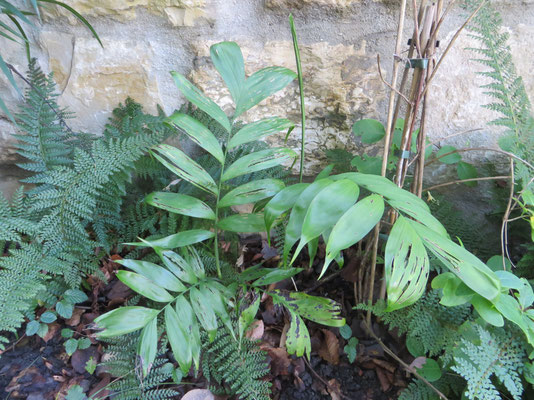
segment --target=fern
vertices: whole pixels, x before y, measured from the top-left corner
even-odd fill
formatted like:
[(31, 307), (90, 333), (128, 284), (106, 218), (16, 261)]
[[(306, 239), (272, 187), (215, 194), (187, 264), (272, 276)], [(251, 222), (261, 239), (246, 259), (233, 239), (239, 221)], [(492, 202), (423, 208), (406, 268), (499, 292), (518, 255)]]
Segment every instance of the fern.
[[(506, 133), (499, 143), (504, 150), (510, 151), (526, 161), (531, 160), (534, 152), (534, 122), (530, 103), (521, 77), (517, 75), (512, 59), (510, 48), (507, 44), (509, 34), (501, 31), (502, 25), (502, 19), (499, 13), (489, 5), (485, 5), (478, 13), (469, 26), (472, 35), (481, 45), (477, 48), (470, 48), (479, 56), (475, 60), (486, 66), (489, 70), (479, 73), (492, 81), (488, 84), (483, 86), (487, 94), (493, 98), (493, 102), (484, 106), (502, 115), (490, 123), (505, 127)], [(523, 188), (529, 187), (532, 173), (523, 163), (517, 162), (515, 170), (516, 180), (522, 184)], [(473, 10), (480, 4), (482, 0), (466, 0), (467, 9)]]
[[(438, 395), (424, 382), (418, 379), (414, 379), (399, 395), (398, 400), (439, 400)], [(465, 386), (465, 382), (457, 376), (450, 374), (445, 374), (437, 381), (432, 383), (437, 389), (450, 398), (459, 398), (461, 393), (461, 389)], [(454, 397), (450, 396), (454, 393)]]
[[(13, 205), (9, 206), (5, 200), (0, 200), (0, 240), (16, 242), (17, 246), (7, 248), (7, 256), (0, 259), (0, 332), (14, 331), (19, 327), (38, 293), (42, 293), (44, 281), (50, 278), (61, 277), (69, 287), (78, 288), (84, 274), (97, 272), (101, 254), (94, 250), (99, 247), (108, 249), (112, 246), (107, 233), (112, 227), (119, 228), (120, 207), (125, 190), (125, 182), (129, 180), (136, 162), (141, 159), (150, 147), (160, 142), (164, 136), (163, 132), (145, 124), (145, 129), (120, 138), (110, 136), (92, 141), (67, 136), (59, 127), (61, 114), (52, 116), (37, 107), (36, 102), (44, 92), (53, 100), (51, 82), (30, 64), (32, 84), (26, 96), (30, 105), (25, 108), (24, 125), (27, 135), (19, 138), (26, 144), (22, 155), (28, 157), (32, 170), (37, 174), (27, 180), (38, 186), (25, 197), (21, 191), (15, 196)], [(61, 143), (66, 137), (71, 148), (72, 161), (67, 163), (67, 152)], [(45, 113), (31, 120), (27, 115)], [(46, 150), (38, 153), (38, 147)]]
[(519, 339), (520, 335), (514, 335), (510, 330), (485, 328), (479, 325), (475, 325), (475, 329), (478, 336), (477, 340), (473, 341), (466, 338), (462, 338), (458, 353), (454, 356), (455, 364), (452, 369), (461, 375), (467, 382), (466, 396), (470, 399), (493, 400), (502, 398), (492, 379), (493, 375), (503, 385), (514, 399), (521, 399), (523, 388), (521, 380), (522, 369), (526, 358), (526, 353)]
[(425, 294), (421, 299), (411, 306), (392, 312), (385, 312), (385, 302), (379, 302), (370, 307), (364, 304), (359, 304), (356, 308), (366, 310), (370, 309), (376, 315), (391, 329), (397, 328), (400, 335), (404, 334), (417, 340), (423, 347), (425, 354), (432, 357), (437, 356), (442, 356), (442, 361), (446, 366), (452, 359), (451, 351), (459, 339), (458, 327), (470, 318), (471, 310), (468, 304), (455, 307), (445, 307), (439, 303), (441, 296), (439, 291), (433, 290)]
[[(17, 117), (19, 125), (25, 133), (24, 135), (14, 135), (19, 141), (17, 145), (18, 153), (26, 158), (28, 162), (16, 164), (21, 168), (36, 173), (42, 173), (50, 170), (56, 166), (72, 164), (72, 147), (68, 144), (69, 136), (62, 122), (71, 115), (57, 105), (56, 99), (58, 95), (55, 91), (55, 85), (52, 74), (47, 77), (40, 69), (37, 64), (36, 59), (32, 59), (29, 64), (28, 79), (31, 85), (26, 91), (25, 104)], [(33, 183), (31, 178), (26, 182)]]
[(120, 379), (110, 384), (106, 389), (111, 391), (115, 400), (160, 400), (177, 398), (178, 392), (163, 384), (171, 378), (174, 368), (166, 356), (167, 342), (164, 341), (159, 344), (159, 349), (157, 357), (152, 368), (146, 377), (140, 376), (136, 351), (137, 344), (139, 337), (139, 332), (125, 335), (112, 339), (105, 339), (108, 344), (106, 352), (109, 356), (108, 360), (102, 364), (113, 376), (120, 377)]
[[(208, 381), (220, 385), (228, 384), (229, 388), (225, 394), (232, 395), (237, 395), (239, 399), (248, 400), (269, 400), (271, 383), (261, 380), (269, 371), (265, 352), (259, 349), (258, 343), (244, 338), (241, 343), (235, 340), (226, 329), (220, 329), (214, 341), (208, 344), (206, 339), (202, 363), (202, 371), (204, 376)], [(210, 389), (215, 392), (221, 392), (220, 388), (212, 385)]]

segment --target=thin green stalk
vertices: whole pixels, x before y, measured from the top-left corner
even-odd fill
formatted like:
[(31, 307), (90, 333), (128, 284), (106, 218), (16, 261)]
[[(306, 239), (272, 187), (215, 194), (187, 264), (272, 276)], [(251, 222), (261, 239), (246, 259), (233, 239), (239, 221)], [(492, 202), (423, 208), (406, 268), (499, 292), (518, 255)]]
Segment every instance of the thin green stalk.
[[(214, 242), (214, 252), (216, 264), (218, 278), (221, 279), (222, 277), (220, 265), (219, 249), (218, 234), (218, 227), (217, 227), (219, 220), (219, 206), (220, 196), (222, 185), (222, 178), (224, 171), (227, 156), (228, 152), (228, 143), (232, 132), (228, 132), (227, 140), (226, 141), (224, 151), (224, 159), (222, 164), (218, 183), (218, 187), (216, 199), (215, 210), (215, 222), (214, 229), (215, 233)], [(233, 118), (231, 121), (233, 127)]]
[(299, 174), (299, 182), (302, 182), (303, 178), (303, 167), (305, 151), (305, 105), (304, 100), (303, 81), (301, 64), (299, 47), (298, 46), (298, 40), (292, 14), (289, 15), (289, 20), (293, 42), (295, 56), (297, 69), (299, 87), (300, 97), (301, 119), (302, 130), (301, 137), (301, 152)]

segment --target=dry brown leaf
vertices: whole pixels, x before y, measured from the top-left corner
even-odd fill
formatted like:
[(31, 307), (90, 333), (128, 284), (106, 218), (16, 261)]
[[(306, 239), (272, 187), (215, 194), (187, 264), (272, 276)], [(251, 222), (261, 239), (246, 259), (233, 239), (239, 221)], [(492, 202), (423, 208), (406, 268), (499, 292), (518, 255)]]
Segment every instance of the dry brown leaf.
[(389, 372), (384, 370), (381, 368), (377, 367), (375, 370), (381, 386), (383, 392), (387, 392), (391, 387), (393, 380), (393, 374), (389, 373)]
[(43, 338), (43, 339), (46, 343), (54, 337), (58, 331), (60, 327), (60, 325), (56, 322), (54, 322), (48, 325), (48, 330), (46, 334)]
[(246, 333), (246, 337), (251, 340), (261, 340), (263, 336), (264, 332), (264, 324), (262, 320), (257, 320), (253, 322), (249, 328)]
[(267, 351), (268, 355), (271, 359), (270, 366), (272, 375), (276, 376), (281, 375), (289, 375), (289, 368), (291, 364), (291, 361), (288, 354), (286, 349), (281, 347), (272, 347), (263, 343), (260, 347), (262, 350)]
[(384, 360), (378, 359), (373, 359), (372, 361), (378, 366), (390, 372), (390, 373), (394, 373), (396, 369), (396, 366)]
[(341, 390), (341, 386), (339, 382), (334, 378), (330, 380), (329, 379), (327, 389), (329, 394), (330, 394), (332, 400), (340, 400), (342, 399)]
[(339, 340), (335, 334), (331, 331), (327, 329), (321, 329), (324, 338), (319, 349), (319, 355), (326, 361), (331, 364), (336, 365), (339, 363)]
[(75, 307), (73, 311), (72, 317), (65, 321), (65, 323), (69, 326), (76, 326), (80, 323), (81, 317), (85, 312), (86, 310), (78, 308)]
[(426, 362), (426, 357), (422, 356), (416, 358), (411, 362), (410, 367), (412, 368), (419, 369), (423, 367), (423, 366)]

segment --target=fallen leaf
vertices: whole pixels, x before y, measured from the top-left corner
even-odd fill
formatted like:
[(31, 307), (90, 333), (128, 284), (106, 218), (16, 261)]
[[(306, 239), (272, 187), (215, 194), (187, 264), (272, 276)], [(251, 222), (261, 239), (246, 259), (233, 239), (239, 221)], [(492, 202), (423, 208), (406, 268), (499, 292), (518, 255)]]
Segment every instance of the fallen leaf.
[(391, 380), (387, 375), (390, 373), (378, 367), (375, 370), (381, 386), (383, 392), (387, 392), (391, 387), (391, 383), (393, 380), (393, 376), (391, 373)]
[(339, 363), (339, 340), (335, 334), (331, 331), (327, 329), (320, 329), (323, 333), (324, 340), (322, 342), (318, 352), (321, 357), (326, 361), (331, 364), (336, 365)]
[(263, 343), (260, 347), (262, 350), (267, 351), (268, 355), (271, 360), (270, 365), (271, 369), (271, 373), (275, 376), (282, 375), (289, 375), (289, 368), (291, 364), (291, 361), (288, 354), (286, 349), (281, 347), (272, 347)]
[(341, 386), (339, 382), (334, 378), (330, 380), (329, 379), (327, 389), (329, 394), (330, 394), (332, 400), (341, 400), (342, 397), (341, 392)]
[(72, 354), (71, 361), (72, 366), (77, 373), (81, 374), (85, 374), (85, 367), (88, 360), (92, 357), (97, 363), (100, 358), (97, 348), (95, 346), (91, 346), (86, 349), (81, 350), (79, 349)]
[(109, 300), (123, 300), (130, 296), (133, 292), (131, 289), (120, 281), (116, 280), (115, 282), (111, 284), (111, 288), (106, 295)]
[(182, 398), (182, 400), (215, 400), (215, 397), (212, 392), (206, 389), (193, 389), (185, 394)]
[(48, 325), (48, 330), (46, 334), (43, 338), (43, 339), (46, 343), (54, 337), (58, 331), (60, 327), (60, 325), (56, 322), (54, 322)]
[(253, 322), (249, 328), (246, 333), (246, 337), (251, 340), (261, 340), (263, 336), (264, 332), (264, 324), (262, 320), (257, 320)]
[(394, 373), (396, 369), (395, 365), (392, 364), (384, 360), (378, 359), (373, 359), (372, 361), (378, 366), (384, 369), (385, 369), (391, 373)]
[(77, 308), (75, 307), (72, 315), (71, 318), (68, 319), (64, 322), (69, 326), (75, 326), (79, 325), (81, 318), (81, 317), (85, 312), (85, 310), (83, 309)]
[(105, 374), (99, 382), (94, 386), (92, 388), (90, 392), (88, 397), (92, 399), (105, 399), (110, 395), (110, 391), (106, 389), (105, 388), (110, 384), (111, 380), (111, 375), (109, 374)]

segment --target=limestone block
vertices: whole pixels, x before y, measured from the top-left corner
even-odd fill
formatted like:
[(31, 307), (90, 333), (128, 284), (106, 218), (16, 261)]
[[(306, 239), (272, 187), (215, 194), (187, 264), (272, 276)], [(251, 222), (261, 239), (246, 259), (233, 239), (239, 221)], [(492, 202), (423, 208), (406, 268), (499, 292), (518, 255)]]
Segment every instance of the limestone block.
[[(357, 146), (351, 131), (352, 122), (362, 117), (378, 117), (378, 106), (380, 101), (384, 99), (385, 91), (377, 73), (374, 55), (367, 54), (365, 41), (358, 50), (352, 45), (334, 44), (319, 42), (301, 46), (301, 55), (303, 68), (305, 100), (307, 114), (306, 137), (306, 174), (316, 173), (325, 163), (324, 149), (345, 148), (350, 151), (362, 150)], [(291, 85), (267, 99), (243, 115), (243, 121), (252, 121), (274, 115), (286, 117), (295, 122), (297, 126), (289, 138), (288, 146), (299, 149), (301, 135), (298, 85), (295, 80)], [(263, 47), (250, 43), (239, 42), (243, 50), (247, 75), (267, 66), (276, 65), (296, 70), (292, 41), (272, 41), (266, 43)], [(191, 74), (192, 81), (229, 113), (232, 113), (232, 99), (209, 60), (209, 42), (203, 42), (196, 47), (197, 56), (196, 67)], [(266, 140), (273, 146), (283, 146), (284, 133), (271, 137)]]
[(74, 47), (72, 65), (69, 78), (64, 90), (58, 101), (60, 105), (67, 106), (76, 113), (77, 118), (71, 122), (72, 126), (79, 129), (95, 131), (99, 132), (114, 108), (129, 96), (143, 105), (148, 112), (156, 112), (156, 107), (161, 101), (152, 62), (155, 57), (152, 47), (149, 43), (124, 40), (109, 40), (103, 39), (104, 45), (103, 49), (95, 39), (77, 38)]
[[(100, 17), (105, 16), (110, 17), (119, 21), (126, 21), (136, 19), (136, 7), (141, 6), (146, 6), (149, 0), (65, 0), (62, 1), (73, 8), (85, 17)], [(77, 23), (77, 19), (68, 11), (61, 7), (47, 7), (44, 11), (44, 15), (48, 17), (66, 16), (72, 24)]]
[(15, 129), (13, 124), (2, 118), (0, 118), (0, 165), (12, 164), (20, 160), (16, 152), (14, 145), (16, 143), (16, 139), (12, 136), (15, 134)]
[(74, 46), (74, 35), (66, 34), (58, 32), (43, 31), (40, 36), (40, 40), (41, 46), (48, 55), (49, 70), (54, 73), (54, 79), (60, 92), (63, 92), (68, 82), (70, 76), (71, 70)]
[(271, 8), (284, 8), (282, 9), (300, 8), (311, 5), (324, 6), (336, 7), (338, 8), (347, 7), (353, 4), (362, 1), (360, 0), (266, 0), (266, 7)]
[[(193, 26), (195, 19), (204, 16), (204, 8), (206, 0), (65, 0), (65, 3), (72, 7), (79, 12), (85, 17), (109, 17), (122, 22), (133, 20), (137, 18), (137, 8), (142, 7), (148, 9), (150, 12), (167, 17), (170, 23), (174, 26)], [(44, 13), (48, 17), (66, 16), (71, 24), (78, 23), (77, 19), (70, 13), (66, 10), (60, 7), (51, 7)]]
[[(6, 63), (13, 65), (21, 74), (25, 74), (27, 71), (27, 66), (28, 64), (25, 51), (23, 45), (14, 42), (0, 36), (0, 50), (2, 57)], [(16, 113), (22, 97), (11, 84), (1, 70), (0, 73), (0, 96), (11, 113)], [(14, 78), (17, 83), (21, 93), (24, 93), (25, 85), (23, 81), (14, 74)], [(0, 109), (0, 117), (4, 116), (4, 113)]]
[[(489, 127), (487, 123), (501, 116), (497, 113), (481, 106), (494, 100), (485, 94), (481, 86), (491, 81), (477, 73), (488, 70), (485, 66), (473, 60), (477, 55), (466, 48), (479, 46), (477, 42), (466, 34), (462, 33), (447, 56), (435, 78), (429, 91), (428, 134), (432, 141), (446, 138), (441, 144), (449, 144), (459, 147), (498, 147), (497, 141), (503, 130), (493, 126)], [(510, 43), (518, 72), (523, 75), (525, 85), (532, 98), (534, 86), (534, 78), (530, 72), (533, 67), (533, 50), (528, 44), (529, 37), (534, 33), (534, 28), (523, 25), (518, 25), (513, 29)], [(487, 157), (493, 160), (496, 156), (494, 152), (485, 154), (478, 152), (476, 153), (464, 153), (463, 157), (476, 161), (480, 161)], [(474, 129), (480, 129), (478, 131), (449, 138), (446, 136)], [(452, 31), (443, 42), (448, 43), (452, 37)]]

